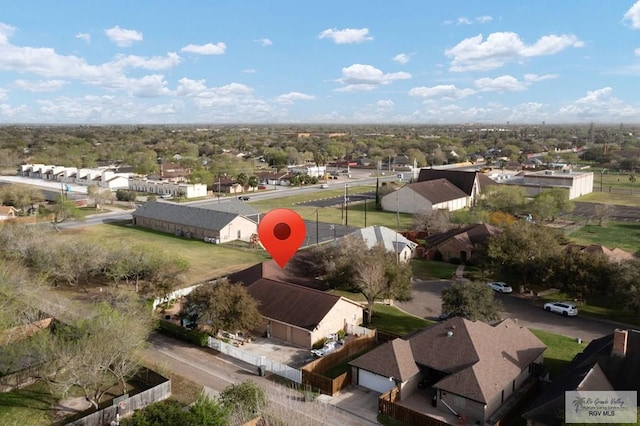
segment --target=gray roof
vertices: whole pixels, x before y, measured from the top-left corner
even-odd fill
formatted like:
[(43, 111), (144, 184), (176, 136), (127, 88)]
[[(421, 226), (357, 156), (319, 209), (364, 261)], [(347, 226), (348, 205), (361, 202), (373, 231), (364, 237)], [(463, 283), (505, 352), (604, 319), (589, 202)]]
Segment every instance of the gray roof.
[(364, 228), (362, 228), (348, 235), (356, 236), (363, 239), (369, 249), (373, 248), (376, 244), (382, 244), (387, 251), (399, 253), (407, 246), (412, 250), (418, 245), (392, 229), (382, 226), (375, 225)]
[(203, 205), (199, 205), (198, 208), (217, 211), (224, 212), (232, 213), (247, 217), (257, 216), (259, 213), (256, 209), (244, 202), (236, 199), (231, 200), (222, 202), (210, 203)]
[(132, 215), (134, 218), (139, 217), (174, 223), (176, 224), (217, 231), (221, 230), (237, 217), (244, 216), (237, 213), (225, 212), (199, 206), (194, 206), (184, 205), (162, 202), (148, 202), (135, 210)]

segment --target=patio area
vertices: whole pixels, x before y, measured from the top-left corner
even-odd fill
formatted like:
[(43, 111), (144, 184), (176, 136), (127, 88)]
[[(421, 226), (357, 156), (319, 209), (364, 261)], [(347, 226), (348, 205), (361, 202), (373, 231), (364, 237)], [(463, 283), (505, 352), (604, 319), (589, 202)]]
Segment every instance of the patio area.
[(462, 423), (460, 419), (455, 415), (453, 413), (444, 411), (432, 406), (431, 394), (432, 395), (431, 389), (426, 389), (424, 390), (418, 390), (414, 392), (408, 397), (401, 401), (397, 401), (396, 404), (403, 406), (417, 412), (424, 414), (441, 421), (453, 425), (475, 424), (475, 422)]

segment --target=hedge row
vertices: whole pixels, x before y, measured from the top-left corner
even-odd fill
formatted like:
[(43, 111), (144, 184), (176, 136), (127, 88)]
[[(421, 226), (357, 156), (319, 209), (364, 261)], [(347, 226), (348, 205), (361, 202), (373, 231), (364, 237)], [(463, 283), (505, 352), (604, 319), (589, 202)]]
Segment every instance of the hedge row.
[(191, 330), (165, 320), (160, 320), (158, 328), (159, 332), (169, 336), (204, 347), (208, 347), (208, 342), (209, 334), (193, 330)]

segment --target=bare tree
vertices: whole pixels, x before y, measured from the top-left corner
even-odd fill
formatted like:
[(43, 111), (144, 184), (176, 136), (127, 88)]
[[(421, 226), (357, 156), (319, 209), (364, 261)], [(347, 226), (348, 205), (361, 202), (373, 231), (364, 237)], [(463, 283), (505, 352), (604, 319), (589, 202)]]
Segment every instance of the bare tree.
[[(380, 256), (377, 256), (372, 253), (364, 256), (354, 261), (354, 265), (356, 273), (357, 290), (366, 298), (368, 309), (368, 323), (371, 323), (376, 299), (380, 297), (388, 291), (388, 283), (385, 271), (385, 265)], [(381, 246), (376, 246), (370, 251), (375, 252), (383, 251), (382, 255), (386, 255), (386, 250)]]
[(441, 209), (441, 210), (422, 211), (415, 214), (414, 217), (414, 224), (413, 228), (418, 231), (426, 231), (429, 235), (447, 231), (452, 228), (451, 220), (451, 216), (448, 210)]
[(607, 222), (613, 214), (615, 210), (614, 206), (610, 204), (597, 204), (594, 209), (594, 216), (598, 221), (598, 226), (603, 226), (603, 224)]

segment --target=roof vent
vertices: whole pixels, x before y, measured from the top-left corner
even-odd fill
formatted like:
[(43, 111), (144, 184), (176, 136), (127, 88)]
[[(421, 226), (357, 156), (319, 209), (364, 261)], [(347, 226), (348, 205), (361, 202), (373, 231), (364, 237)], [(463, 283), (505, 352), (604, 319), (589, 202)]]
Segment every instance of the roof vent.
[(452, 332), (454, 331), (449, 330), (449, 332), (448, 330), (446, 334), (447, 336), (448, 337), (452, 337), (454, 333)]

